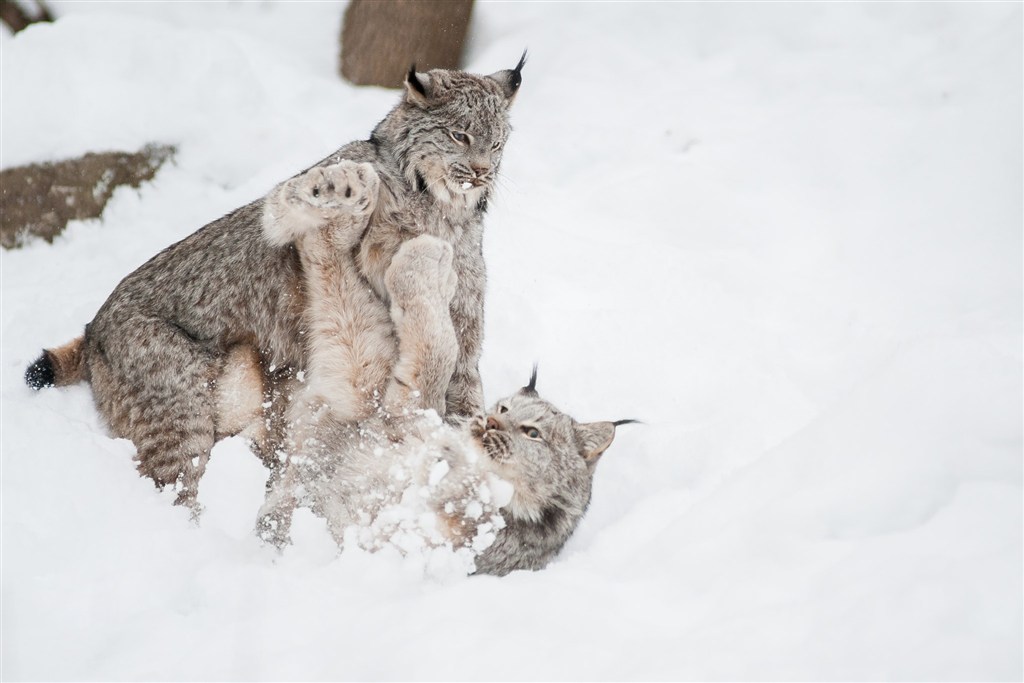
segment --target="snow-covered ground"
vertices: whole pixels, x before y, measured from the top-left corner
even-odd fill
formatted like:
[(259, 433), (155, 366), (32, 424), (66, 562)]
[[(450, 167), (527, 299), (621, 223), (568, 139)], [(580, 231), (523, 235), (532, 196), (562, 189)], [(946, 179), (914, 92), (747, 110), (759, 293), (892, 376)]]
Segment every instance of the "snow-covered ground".
[(61, 20), (2, 38), (2, 167), (158, 142), (178, 145), (178, 158), (142, 190), (119, 189), (101, 221), (74, 223), (58, 241), (2, 254), (2, 679), (1022, 679), (1022, 7), (1020, 3), (477, 4), (466, 67), (483, 74), (513, 65), (524, 47), (531, 50), (484, 248), (491, 268), (483, 373), (489, 401), (523, 384), (537, 359), (542, 393), (580, 419), (642, 418), (644, 425), (623, 429), (599, 466), (592, 509), (562, 555), (543, 572), (472, 578), (434, 577), (417, 558), (335, 552), (322, 524), (307, 514), (297, 522), (295, 546), (278, 558), (250, 533), (266, 474), (237, 439), (219, 444), (200, 492), (207, 512), (199, 528), (133, 470), (131, 443), (106, 436), (85, 386), (32, 393), (21, 374), (41, 349), (77, 336), (117, 281), (156, 252), (353, 139), (363, 138), (398, 98), (395, 91), (349, 86), (334, 75), (342, 6), (328, 3), (52, 3)]

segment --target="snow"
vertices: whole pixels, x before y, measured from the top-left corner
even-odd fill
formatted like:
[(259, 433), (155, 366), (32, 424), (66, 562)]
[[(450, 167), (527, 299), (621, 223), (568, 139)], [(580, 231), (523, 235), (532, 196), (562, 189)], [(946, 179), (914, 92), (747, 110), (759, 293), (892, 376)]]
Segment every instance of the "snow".
[(489, 401), (522, 386), (538, 360), (540, 393), (581, 420), (639, 418), (645, 424), (623, 426), (598, 467), (592, 508), (561, 555), (544, 572), (460, 578), (424, 554), (337, 552), (322, 522), (306, 512), (296, 518), (293, 547), (279, 557), (251, 533), (267, 473), (238, 438), (218, 443), (199, 494), (207, 510), (200, 526), (134, 472), (130, 442), (108, 438), (85, 386), (32, 393), (21, 375), (40, 350), (76, 337), (120, 278), (163, 248), (371, 129), (398, 97), (393, 90), (349, 87), (334, 73), (341, 6), (329, 3), (51, 3), (60, 20), (1, 37), (0, 167), (160, 142), (178, 146), (177, 158), (141, 190), (117, 189), (102, 220), (73, 223), (56, 241), (2, 254), (2, 678), (6, 680), (539, 679), (1022, 679), (1022, 606), (1022, 9), (1020, 3), (514, 3), (476, 3), (468, 69), (486, 74), (509, 66), (529, 47), (499, 188), (486, 224), (489, 283), (483, 376)]

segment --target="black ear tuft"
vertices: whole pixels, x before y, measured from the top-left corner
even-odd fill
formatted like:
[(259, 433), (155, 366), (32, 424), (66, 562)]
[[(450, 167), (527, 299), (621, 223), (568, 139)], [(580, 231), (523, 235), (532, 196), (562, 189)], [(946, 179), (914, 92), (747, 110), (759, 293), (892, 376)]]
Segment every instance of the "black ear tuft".
[(526, 387), (523, 388), (523, 391), (527, 393), (536, 394), (536, 385), (538, 364), (534, 363), (529, 383)]
[(522, 80), (521, 71), (527, 60), (527, 50), (524, 51), (518, 63), (511, 73), (509, 84), (513, 93), (517, 91), (521, 84)]
[(407, 75), (406, 80), (410, 87), (423, 96), (426, 97), (426, 90), (424, 85), (418, 78), (416, 72), (416, 65), (413, 63)]
[(612, 424), (616, 427), (627, 424), (643, 424), (641, 421), (633, 419), (625, 419), (621, 420), (613, 421)]

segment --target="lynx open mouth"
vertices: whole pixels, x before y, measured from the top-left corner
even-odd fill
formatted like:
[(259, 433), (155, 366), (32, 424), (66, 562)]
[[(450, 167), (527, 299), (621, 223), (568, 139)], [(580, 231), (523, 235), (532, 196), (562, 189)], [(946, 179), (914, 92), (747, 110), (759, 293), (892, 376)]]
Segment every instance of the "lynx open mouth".
[(459, 188), (464, 191), (467, 192), (474, 189), (484, 187), (488, 184), (487, 181), (481, 178), (469, 178), (458, 183)]

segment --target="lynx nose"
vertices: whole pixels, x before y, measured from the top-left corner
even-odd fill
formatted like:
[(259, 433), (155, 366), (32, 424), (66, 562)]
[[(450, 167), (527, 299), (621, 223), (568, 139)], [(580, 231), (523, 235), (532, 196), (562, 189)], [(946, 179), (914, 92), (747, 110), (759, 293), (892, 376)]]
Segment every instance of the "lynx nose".
[(489, 165), (481, 164), (478, 163), (469, 165), (472, 171), (473, 171), (477, 178), (484, 176), (490, 169)]
[(499, 431), (503, 429), (503, 425), (497, 418), (493, 416), (489, 416), (486, 421), (486, 429), (489, 430)]

